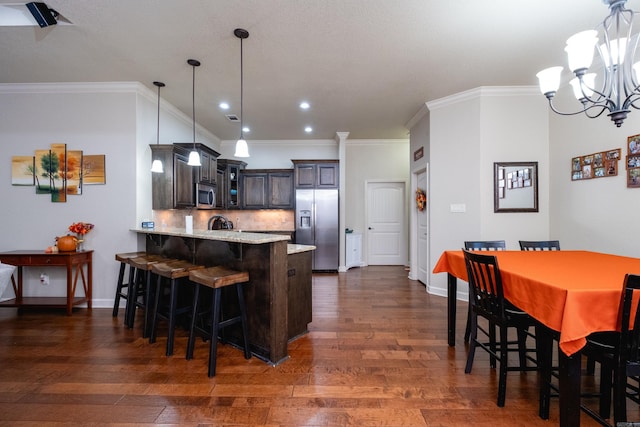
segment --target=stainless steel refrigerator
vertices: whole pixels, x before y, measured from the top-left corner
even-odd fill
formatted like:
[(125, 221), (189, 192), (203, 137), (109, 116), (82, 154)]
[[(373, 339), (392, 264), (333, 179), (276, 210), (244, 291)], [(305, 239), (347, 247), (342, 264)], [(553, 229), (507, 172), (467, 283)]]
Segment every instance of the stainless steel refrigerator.
[(338, 189), (297, 189), (296, 194), (296, 244), (316, 245), (316, 250), (312, 252), (312, 270), (319, 271), (337, 271), (339, 264), (339, 226)]

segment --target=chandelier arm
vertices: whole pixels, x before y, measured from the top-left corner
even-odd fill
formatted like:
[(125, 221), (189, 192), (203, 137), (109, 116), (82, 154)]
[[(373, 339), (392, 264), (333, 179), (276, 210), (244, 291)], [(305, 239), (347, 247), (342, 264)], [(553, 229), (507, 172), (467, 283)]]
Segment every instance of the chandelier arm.
[[(601, 115), (605, 111), (609, 109), (606, 105), (598, 104), (587, 105), (587, 102), (583, 102), (583, 108), (579, 110), (571, 112), (566, 112), (558, 110), (553, 104), (552, 99), (549, 99), (549, 105), (552, 111), (560, 115), (567, 116), (577, 115), (583, 113), (584, 113), (590, 118), (595, 118)], [(600, 110), (596, 115), (590, 115), (589, 112), (591, 110), (595, 108), (599, 108)]]
[[(602, 105), (593, 105), (587, 108), (586, 108), (584, 112), (587, 117), (590, 118), (596, 118), (603, 114), (605, 111), (609, 111), (608, 108)], [(590, 111), (595, 108), (599, 108), (599, 112), (595, 113), (590, 113)]]
[(626, 103), (625, 101), (625, 106), (627, 110), (629, 107), (633, 107), (635, 109), (639, 109), (640, 111), (640, 105), (636, 105), (636, 104), (640, 99), (640, 93), (636, 93), (633, 95), (628, 97)]

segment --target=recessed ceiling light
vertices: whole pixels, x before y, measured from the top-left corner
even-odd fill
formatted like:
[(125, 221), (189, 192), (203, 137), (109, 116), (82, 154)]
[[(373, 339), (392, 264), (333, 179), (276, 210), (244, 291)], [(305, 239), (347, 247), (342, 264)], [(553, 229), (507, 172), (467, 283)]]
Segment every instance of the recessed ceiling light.
[(242, 130), (244, 133), (248, 133), (250, 132), (250, 128), (246, 126), (245, 125), (242, 129)]
[(313, 130), (313, 128), (309, 126), (306, 126), (304, 130), (305, 130), (306, 133), (311, 133)]
[(300, 108), (305, 110), (310, 108), (310, 104), (308, 102), (304, 101), (302, 102), (301, 102), (299, 106)]
[(220, 102), (219, 104), (219, 108), (224, 109), (222, 110), (226, 110), (230, 108), (229, 104), (226, 102)]

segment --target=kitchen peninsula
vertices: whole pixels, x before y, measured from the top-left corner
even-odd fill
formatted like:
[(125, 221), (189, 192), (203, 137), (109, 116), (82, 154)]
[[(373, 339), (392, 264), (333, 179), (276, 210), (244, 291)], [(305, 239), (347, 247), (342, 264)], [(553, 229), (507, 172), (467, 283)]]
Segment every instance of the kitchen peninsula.
[[(218, 265), (249, 272), (250, 281), (244, 286), (249, 326), (249, 338), (252, 354), (274, 365), (288, 359), (287, 345), (289, 341), (305, 333), (312, 317), (311, 290), (311, 255), (316, 246), (288, 244), (289, 237), (284, 235), (220, 230), (195, 230), (188, 234), (184, 228), (162, 228), (158, 229), (133, 229), (137, 234), (145, 236), (146, 252), (185, 260), (208, 267)], [(240, 337), (240, 333), (232, 329), (230, 341)]]

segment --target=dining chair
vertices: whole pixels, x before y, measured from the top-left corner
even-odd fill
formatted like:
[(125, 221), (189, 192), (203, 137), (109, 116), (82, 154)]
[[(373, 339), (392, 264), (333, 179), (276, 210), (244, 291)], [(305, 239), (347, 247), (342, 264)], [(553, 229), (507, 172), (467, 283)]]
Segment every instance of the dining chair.
[(560, 250), (560, 244), (558, 240), (536, 241), (528, 241), (520, 240), (519, 243), (521, 250), (525, 251), (527, 250), (532, 251), (555, 250)]
[[(491, 362), (497, 361), (499, 370), (497, 406), (503, 407), (505, 403), (507, 375), (507, 371), (528, 371), (537, 370), (537, 360), (528, 354), (537, 352), (535, 348), (527, 349), (526, 344), (527, 337), (534, 337), (528, 331), (530, 327), (535, 326), (535, 321), (526, 313), (518, 309), (507, 301), (504, 297), (501, 274), (496, 256), (464, 250), (464, 255), (471, 293), (470, 297), (471, 305), (471, 327), (470, 346), (465, 369), (465, 373), (470, 373), (472, 369), (476, 348), (480, 347), (489, 353)], [(508, 352), (519, 352), (519, 366), (508, 366)], [(508, 340), (508, 328), (515, 328), (517, 332), (517, 340)], [(488, 328), (478, 322), (480, 316), (487, 320)], [(534, 362), (535, 366), (527, 366), (527, 360)], [(485, 339), (478, 338), (478, 332), (482, 333)], [(499, 337), (494, 335), (497, 326)]]
[[(491, 241), (464, 241), (464, 249), (474, 251), (483, 251), (506, 250), (506, 244), (504, 240), (495, 240)], [(464, 341), (465, 343), (469, 342), (470, 333), (471, 329), (471, 308), (469, 304), (469, 308), (465, 330)]]
[[(602, 332), (593, 334), (587, 337), (587, 344), (583, 349), (583, 353), (601, 363), (599, 409), (597, 413), (583, 404), (582, 410), (604, 425), (608, 425), (605, 420), (609, 418), (611, 407), (611, 394), (613, 390), (613, 413), (614, 425), (627, 422), (626, 403), (627, 397), (640, 404), (637, 385), (640, 374), (640, 305), (633, 306), (633, 297), (639, 295), (636, 291), (640, 290), (640, 276), (627, 274), (624, 280), (622, 295), (618, 312), (620, 332)], [(632, 378), (635, 384), (629, 384), (628, 378)]]
[(493, 240), (489, 241), (464, 241), (464, 247), (466, 250), (477, 251), (506, 250), (506, 244), (504, 240)]

